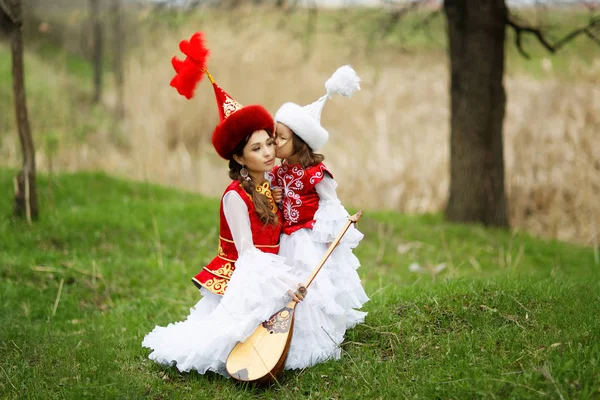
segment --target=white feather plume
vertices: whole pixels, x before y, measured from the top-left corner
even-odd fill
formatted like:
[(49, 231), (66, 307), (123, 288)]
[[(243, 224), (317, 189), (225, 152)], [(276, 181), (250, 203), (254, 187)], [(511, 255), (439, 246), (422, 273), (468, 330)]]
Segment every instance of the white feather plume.
[(347, 97), (351, 97), (352, 94), (360, 89), (360, 83), (361, 79), (350, 65), (344, 65), (336, 70), (333, 75), (329, 78), (325, 84), (325, 87), (327, 91), (327, 96), (330, 97), (335, 94), (338, 94)]

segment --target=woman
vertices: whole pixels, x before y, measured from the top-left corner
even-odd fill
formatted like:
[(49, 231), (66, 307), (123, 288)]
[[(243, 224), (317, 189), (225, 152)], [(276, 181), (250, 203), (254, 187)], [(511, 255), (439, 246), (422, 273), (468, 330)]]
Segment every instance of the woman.
[[(220, 235), (217, 256), (192, 279), (204, 297), (190, 311), (186, 320), (163, 327), (158, 326), (144, 338), (142, 345), (153, 350), (149, 358), (163, 365), (176, 365), (180, 371), (196, 370), (202, 374), (210, 370), (228, 377), (225, 367), (227, 356), (238, 341), (243, 341), (263, 322), (292, 299), (300, 302), (304, 297), (299, 293), (291, 293), (290, 288), (297, 282), (283, 258), (277, 255), (282, 224), (281, 214), (274, 202), (265, 174), (273, 168), (275, 155), (273, 135), (274, 124), (271, 115), (260, 105), (243, 106), (235, 101), (216, 84), (208, 72), (204, 70), (212, 83), (216, 94), (221, 120), (213, 132), (212, 142), (218, 154), (229, 162), (229, 175), (232, 180), (224, 192), (220, 207)], [(189, 82), (183, 83), (174, 79), (171, 84), (179, 89), (184, 86), (189, 88)], [(178, 64), (176, 68), (179, 77), (186, 72)]]

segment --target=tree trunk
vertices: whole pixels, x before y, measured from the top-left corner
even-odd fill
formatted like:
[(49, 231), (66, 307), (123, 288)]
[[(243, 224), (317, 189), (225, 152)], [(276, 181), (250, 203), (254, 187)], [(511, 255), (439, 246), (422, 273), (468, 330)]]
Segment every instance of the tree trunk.
[(116, 114), (119, 119), (122, 119), (124, 115), (124, 82), (123, 59), (124, 42), (125, 38), (122, 27), (121, 4), (121, 0), (112, 0), (113, 33), (113, 53), (114, 61), (113, 66), (115, 78), (116, 94)]
[(3, 19), (10, 22), (8, 29), (11, 46), (14, 102), (20, 142), (23, 158), (22, 169), (15, 178), (15, 189), (14, 212), (16, 216), (25, 216), (29, 222), (38, 217), (38, 209), (36, 181), (35, 150), (28, 117), (25, 89), (24, 76), (22, 21), (22, 7), (21, 0), (0, 0), (2, 7), (0, 11), (5, 14)]
[(8, 35), (11, 31), (13, 27), (13, 22), (10, 16), (10, 12), (9, 8), (10, 4), (4, 0), (0, 0), (0, 39), (4, 39), (4, 35)]
[(90, 16), (92, 23), (92, 55), (94, 75), (94, 103), (100, 103), (102, 95), (103, 61), (103, 43), (102, 26), (100, 12), (100, 0), (90, 0)]
[(505, 0), (444, 0), (444, 8), (447, 18), (451, 79), (451, 106), (450, 181), (449, 200), (445, 213), (448, 220), (460, 222), (478, 222), (490, 226), (508, 227), (507, 204), (504, 185), (503, 136), (503, 122), (505, 113), (506, 95), (503, 85), (505, 25), (507, 10)]

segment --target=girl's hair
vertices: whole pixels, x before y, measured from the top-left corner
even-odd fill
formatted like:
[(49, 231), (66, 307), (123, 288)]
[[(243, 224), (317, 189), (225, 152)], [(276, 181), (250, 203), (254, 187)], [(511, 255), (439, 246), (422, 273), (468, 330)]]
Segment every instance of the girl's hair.
[(294, 133), (293, 134), (293, 154), (298, 156), (299, 164), (305, 169), (318, 164), (324, 161), (325, 157), (321, 154), (315, 153), (301, 137)]
[[(256, 212), (263, 223), (276, 225), (279, 221), (277, 214), (272, 211), (272, 207), (270, 202), (264, 194), (257, 192), (256, 188), (256, 184), (251, 178), (248, 180), (242, 177), (240, 173), (243, 166), (238, 163), (232, 156), (229, 161), (229, 176), (232, 180), (236, 180), (240, 182), (243, 188), (252, 197)], [(233, 149), (233, 155), (242, 156), (244, 148), (248, 142), (251, 135), (249, 135)], [(272, 137), (272, 132), (267, 131), (268, 135)]]

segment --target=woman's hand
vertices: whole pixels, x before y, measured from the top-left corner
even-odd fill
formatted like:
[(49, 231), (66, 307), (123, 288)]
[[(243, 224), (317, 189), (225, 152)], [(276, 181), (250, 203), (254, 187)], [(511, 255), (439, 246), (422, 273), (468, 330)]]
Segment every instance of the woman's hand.
[(297, 289), (294, 293), (290, 290), (289, 289), (288, 293), (292, 298), (292, 300), (296, 302), (300, 302), (306, 297), (307, 291), (306, 287), (299, 283)]
[(283, 198), (283, 189), (280, 187), (273, 187), (271, 190), (273, 196), (273, 200), (278, 204), (281, 203), (281, 202)]

